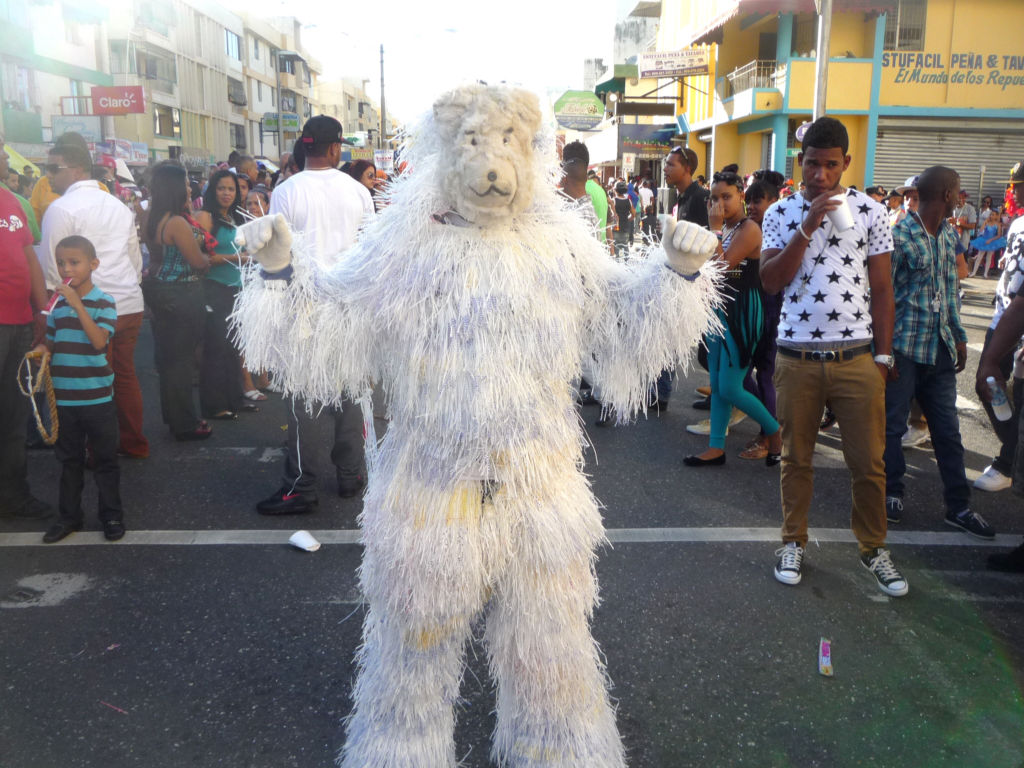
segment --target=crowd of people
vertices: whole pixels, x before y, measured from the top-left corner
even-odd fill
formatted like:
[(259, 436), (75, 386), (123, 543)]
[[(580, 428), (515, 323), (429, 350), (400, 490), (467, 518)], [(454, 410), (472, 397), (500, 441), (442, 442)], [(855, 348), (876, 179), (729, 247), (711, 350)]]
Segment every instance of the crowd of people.
[[(675, 146), (664, 160), (664, 183), (675, 191), (674, 217), (711, 229), (720, 239), (713, 260), (722, 277), (718, 332), (707, 337), (697, 353), (710, 378), (695, 406), (710, 415), (687, 430), (708, 437), (708, 449), (682, 459), (689, 468), (725, 465), (728, 429), (747, 415), (759, 424), (760, 435), (737, 452), (740, 458), (781, 467), (782, 537), (773, 575), (785, 585), (801, 582), (813, 483), (813, 453), (819, 430), (837, 419), (852, 483), (852, 526), (863, 562), (886, 594), (905, 595), (908, 587), (885, 545), (888, 525), (900, 522), (906, 490), (903, 450), (914, 403), (928, 428), (945, 494), (945, 522), (978, 538), (993, 539), (995, 531), (971, 508), (956, 406), (955, 375), (966, 367), (966, 333), (959, 316), (961, 279), (999, 268), (996, 309), (978, 371), (978, 389), (1002, 447), (974, 488), (995, 493), (1012, 485), (1024, 365), (1013, 361), (1024, 313), (1016, 296), (1024, 277), (1024, 170), (1014, 167), (1003, 208), (986, 196), (979, 211), (972, 206), (955, 170), (938, 165), (922, 170), (893, 191), (841, 185), (850, 161), (848, 132), (838, 120), (821, 118), (807, 129), (798, 161), (804, 177), (798, 186), (775, 171), (727, 166), (704, 181), (693, 149)], [(319, 258), (332, 259), (355, 241), (361, 222), (375, 213), (387, 176), (366, 159), (341, 165), (342, 126), (329, 116), (311, 118), (277, 172), (235, 152), (200, 181), (174, 160), (150, 166), (125, 201), (118, 197), (116, 170), (94, 163), (83, 139), (72, 133), (56, 139), (42, 178), (26, 188), (25, 175), (11, 173), (0, 151), (0, 178), (17, 185), (0, 191), (0, 251), (6, 278), (0, 282), (0, 400), (0, 482), (4, 514), (41, 519), (53, 511), (28, 490), (25, 445), (30, 403), (18, 390), (17, 369), (29, 350), (50, 354), (59, 425), (55, 453), (62, 468), (58, 514), (43, 539), (54, 543), (84, 527), (81, 498), (86, 467), (92, 469), (100, 495), (99, 516), (106, 538), (117, 541), (126, 532), (119, 490), (119, 457), (144, 458), (150, 454), (133, 354), (147, 309), (154, 341), (162, 421), (176, 441), (206, 440), (217, 422), (259, 410), (269, 384), (263, 371), (249, 371), (231, 339), (230, 318), (248, 259), (235, 245), (235, 230), (247, 220), (280, 212), (295, 231), (307, 233)], [(333, 468), (341, 496), (356, 496), (366, 484), (359, 409), (309, 411), (297, 401), (289, 409), (288, 447), (280, 487), (256, 505), (261, 515), (299, 514), (317, 505), (317, 478)], [(657, 241), (659, 200), (652, 178), (599, 180), (583, 144), (574, 141), (563, 148), (563, 192), (617, 259), (644, 257), (633, 246)], [(1014, 382), (1012, 417), (992, 409), (989, 380)], [(650, 408), (666, 410), (672, 396), (673, 372), (664, 370), (650, 393)], [(1024, 571), (1024, 548), (989, 558), (993, 568)], [(600, 404), (600, 382), (589, 382), (584, 360), (580, 402)], [(613, 424), (616, 416), (603, 407), (597, 425)]]
[[(852, 526), (864, 562), (887, 594), (902, 595), (909, 589), (884, 546), (888, 525), (900, 523), (906, 493), (904, 448), (930, 438), (944, 490), (945, 523), (981, 539), (992, 540), (996, 532), (972, 509), (956, 406), (956, 375), (967, 366), (967, 335), (960, 318), (961, 280), (969, 276), (968, 257), (985, 266), (1002, 251), (995, 313), (978, 371), (978, 391), (1003, 448), (972, 486), (979, 491), (998, 492), (1010, 487), (1016, 449), (1021, 386), (1012, 376), (1014, 348), (996, 350), (991, 341), (1003, 313), (1022, 283), (1024, 176), (1018, 165), (1012, 172), (1002, 209), (985, 196), (980, 213), (972, 206), (955, 170), (940, 165), (924, 169), (891, 192), (873, 185), (862, 192), (840, 181), (850, 163), (848, 134), (840, 121), (825, 117), (808, 127), (798, 161), (804, 176), (798, 186), (773, 170), (759, 169), (742, 176), (737, 165), (726, 166), (705, 185), (695, 176), (699, 158), (689, 147), (674, 147), (664, 162), (664, 182), (676, 191), (675, 217), (710, 228), (721, 240), (714, 259), (723, 277), (719, 332), (706, 338), (697, 355), (710, 380), (693, 407), (710, 411), (710, 419), (686, 427), (690, 432), (710, 436), (708, 449), (682, 459), (688, 468), (724, 465), (727, 430), (748, 415), (759, 424), (761, 434), (738, 452), (739, 457), (781, 466), (783, 529), (774, 575), (781, 583), (800, 583), (812, 489), (814, 447), (818, 432), (839, 423), (845, 459), (853, 477)], [(639, 192), (652, 187), (650, 179), (611, 180), (607, 209), (616, 208), (615, 254), (622, 254), (633, 216), (648, 203)], [(1011, 380), (1017, 406), (1009, 419), (1000, 419), (990, 406), (989, 374), (1000, 388)], [(667, 410), (672, 389), (670, 372), (664, 372), (649, 396), (652, 409)], [(1024, 571), (1024, 549), (989, 557), (990, 568)], [(600, 405), (600, 388), (583, 377), (579, 402)], [(565, 147), (566, 180), (586, 147), (570, 144)], [(607, 234), (597, 199), (598, 238)], [(605, 409), (595, 424), (614, 423)]]
[[(0, 420), (0, 514), (28, 518), (49, 518), (54, 510), (29, 492), (25, 444), (43, 447), (37, 423), (46, 431), (52, 428), (44, 394), (37, 394), (36, 414), (30, 414), (31, 403), (19, 390), (18, 372), (26, 353), (49, 354), (57, 421), (54, 452), (62, 468), (57, 518), (44, 533), (44, 542), (57, 542), (84, 526), (81, 502), (85, 469), (92, 469), (99, 493), (99, 517), (106, 538), (115, 541), (126, 533), (119, 489), (120, 458), (145, 459), (149, 454), (149, 440), (143, 431), (143, 400), (135, 368), (134, 351), (147, 310), (153, 336), (162, 421), (176, 441), (202, 441), (213, 435), (212, 421), (227, 421), (258, 410), (270, 383), (263, 372), (247, 370), (232, 341), (229, 320), (248, 258), (234, 245), (236, 228), (247, 220), (282, 211), (297, 230), (315, 233), (328, 257), (348, 246), (364, 216), (372, 215), (386, 175), (365, 159), (340, 165), (341, 126), (331, 118), (311, 118), (292, 152), (282, 157), (280, 170), (272, 172), (254, 159), (236, 153), (214, 166), (202, 184), (175, 160), (156, 163), (137, 176), (138, 186), (125, 184), (105, 165), (94, 162), (86, 142), (76, 133), (65, 134), (54, 141), (43, 176), (30, 188), (1, 189), (4, 279), (0, 281), (0, 397), (5, 405)], [(316, 447), (306, 450), (299, 471), (295, 428), (285, 470), (288, 488), (272, 497), (278, 504), (296, 499), (294, 478), (315, 481)], [(348, 423), (331, 453), (332, 460), (345, 453), (349, 496), (362, 489), (359, 435)], [(2, 166), (0, 179), (14, 179)], [(333, 149), (329, 159), (322, 151), (328, 143)], [(7, 154), (0, 150), (0, 166), (6, 165)]]

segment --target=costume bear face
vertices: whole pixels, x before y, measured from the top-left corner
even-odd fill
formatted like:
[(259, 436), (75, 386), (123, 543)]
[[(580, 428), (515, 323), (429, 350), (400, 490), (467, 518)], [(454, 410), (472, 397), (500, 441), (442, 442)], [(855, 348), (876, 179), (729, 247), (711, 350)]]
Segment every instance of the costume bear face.
[(536, 137), (542, 123), (537, 97), (527, 91), (501, 86), (473, 84), (449, 92), (434, 103), (433, 112), (435, 124), (440, 134), (442, 186), (454, 209), (469, 221), (481, 225), (493, 225), (510, 219), (528, 208), (532, 200), (535, 180), (533, 152)]

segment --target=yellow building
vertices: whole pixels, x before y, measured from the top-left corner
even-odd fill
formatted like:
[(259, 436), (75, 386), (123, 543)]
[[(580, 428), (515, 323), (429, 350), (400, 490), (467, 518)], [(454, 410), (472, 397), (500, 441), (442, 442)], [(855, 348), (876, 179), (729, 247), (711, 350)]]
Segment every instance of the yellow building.
[[(1001, 196), (1007, 170), (1024, 156), (1024, 54), (1019, 31), (1024, 28), (1024, 2), (1011, 0), (834, 0), (825, 113), (841, 120), (849, 130), (853, 162), (843, 181), (863, 187), (878, 183), (890, 188), (930, 165), (943, 164), (956, 168), (972, 198), (983, 193)], [(671, 51), (695, 45), (708, 45), (712, 51), (709, 76), (687, 78), (679, 84), (677, 122), (689, 145), (702, 154), (702, 167), (715, 169), (736, 161), (745, 174), (765, 166), (799, 178), (794, 131), (811, 117), (814, 99), (817, 22), (813, 0), (704, 0), (692, 3), (662, 2), (657, 51)]]

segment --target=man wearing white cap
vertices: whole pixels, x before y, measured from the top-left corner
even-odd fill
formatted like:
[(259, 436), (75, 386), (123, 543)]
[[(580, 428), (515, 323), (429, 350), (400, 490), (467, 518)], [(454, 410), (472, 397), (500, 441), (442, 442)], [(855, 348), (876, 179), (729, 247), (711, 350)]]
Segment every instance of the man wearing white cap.
[(894, 192), (903, 197), (903, 203), (900, 209), (896, 211), (895, 215), (890, 214), (890, 226), (893, 227), (901, 221), (910, 213), (916, 212), (918, 208), (918, 194), (917, 190), (918, 176), (915, 175), (908, 178), (903, 185), (895, 188)]

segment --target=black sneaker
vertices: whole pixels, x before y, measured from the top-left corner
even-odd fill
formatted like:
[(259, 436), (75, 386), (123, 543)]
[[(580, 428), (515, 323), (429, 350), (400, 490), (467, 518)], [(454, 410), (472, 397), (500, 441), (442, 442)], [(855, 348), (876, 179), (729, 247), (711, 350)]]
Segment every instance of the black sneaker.
[(111, 541), (117, 541), (123, 538), (125, 534), (125, 527), (122, 521), (111, 520), (103, 523), (103, 530), (106, 540)]
[(259, 514), (272, 516), (298, 514), (309, 512), (317, 506), (317, 500), (308, 498), (300, 492), (293, 492), (289, 487), (282, 487), (269, 497), (257, 503), (256, 508)]
[(366, 485), (365, 478), (361, 475), (356, 475), (348, 477), (339, 476), (337, 479), (338, 485), (338, 495), (342, 498), (351, 498), (359, 495)]
[(59, 521), (54, 523), (48, 528), (43, 537), (43, 543), (55, 543), (65, 538), (75, 532), (81, 531), (83, 527), (82, 523), (73, 524)]
[(900, 523), (903, 511), (903, 503), (901, 498), (892, 496), (887, 496), (885, 501), (887, 521), (891, 523)]
[(782, 583), (789, 585), (796, 585), (800, 583), (802, 577), (801, 572), (804, 549), (795, 542), (789, 542), (775, 552), (779, 559), (774, 569), (774, 577)]
[(709, 396), (707, 397), (693, 402), (692, 407), (697, 410), (710, 410), (711, 402), (711, 397)]
[(905, 596), (908, 592), (909, 588), (905, 579), (896, 568), (891, 559), (891, 554), (886, 548), (876, 548), (861, 556), (861, 562), (874, 576), (877, 584), (882, 591), (891, 596)]
[(968, 508), (958, 513), (948, 512), (945, 519), (947, 525), (959, 528), (969, 534), (981, 539), (990, 540), (995, 538), (995, 532), (981, 516), (976, 513), (971, 512)]

